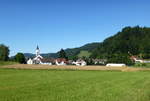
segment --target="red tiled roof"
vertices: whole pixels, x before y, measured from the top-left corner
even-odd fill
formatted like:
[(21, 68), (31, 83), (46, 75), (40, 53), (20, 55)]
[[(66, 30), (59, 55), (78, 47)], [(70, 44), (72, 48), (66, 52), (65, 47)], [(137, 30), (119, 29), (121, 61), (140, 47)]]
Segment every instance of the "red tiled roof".
[(64, 63), (68, 63), (68, 61), (64, 58), (58, 58), (56, 59), (59, 63), (63, 61)]

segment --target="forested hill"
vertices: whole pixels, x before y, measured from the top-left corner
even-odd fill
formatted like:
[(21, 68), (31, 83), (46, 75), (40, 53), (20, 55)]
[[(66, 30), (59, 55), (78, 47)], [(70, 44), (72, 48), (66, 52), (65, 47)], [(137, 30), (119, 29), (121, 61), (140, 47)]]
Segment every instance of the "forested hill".
[(65, 51), (67, 55), (67, 56), (71, 56), (78, 55), (81, 51), (85, 51), (92, 52), (93, 50), (94, 49), (98, 47), (100, 43), (89, 43), (91, 44), (87, 44), (83, 46), (76, 48), (69, 49), (69, 48), (65, 50)]
[(109, 57), (113, 54), (124, 54), (137, 55), (143, 58), (150, 58), (150, 28), (145, 27), (141, 27), (137, 26), (135, 27), (127, 27), (123, 28), (121, 32), (119, 32), (113, 36), (110, 37), (106, 39), (101, 43), (100, 44), (92, 53), (92, 57), (95, 58), (105, 58)]

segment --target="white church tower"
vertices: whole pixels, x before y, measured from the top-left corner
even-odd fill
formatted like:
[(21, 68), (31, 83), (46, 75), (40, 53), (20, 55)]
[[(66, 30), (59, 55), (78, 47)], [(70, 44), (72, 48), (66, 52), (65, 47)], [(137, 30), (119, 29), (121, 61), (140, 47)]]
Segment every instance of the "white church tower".
[(40, 61), (44, 58), (40, 55), (40, 50), (38, 46), (37, 47), (35, 53), (36, 51), (36, 57), (32, 59), (29, 59), (27, 62), (27, 64), (42, 64), (42, 61)]
[(40, 50), (37, 44), (36, 53), (36, 57), (40, 55)]
[(43, 62), (40, 60), (44, 58), (40, 55), (40, 50), (38, 46), (37, 45), (36, 52), (36, 57), (33, 59), (35, 64), (41, 64)]

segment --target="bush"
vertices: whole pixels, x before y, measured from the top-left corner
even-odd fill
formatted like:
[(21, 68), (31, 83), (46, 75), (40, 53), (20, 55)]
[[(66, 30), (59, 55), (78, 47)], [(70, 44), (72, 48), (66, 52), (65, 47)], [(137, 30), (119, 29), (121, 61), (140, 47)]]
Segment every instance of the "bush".
[(25, 57), (23, 53), (17, 53), (17, 55), (15, 57), (15, 61), (21, 63), (21, 64), (25, 64), (26, 62)]
[(90, 58), (86, 58), (85, 60), (88, 66), (89, 65), (94, 65), (94, 63), (92, 59)]
[(150, 68), (150, 63), (135, 63), (135, 65), (133, 66), (138, 67), (143, 67)]
[(130, 65), (134, 65), (134, 63), (129, 57), (127, 54), (114, 54), (110, 56), (109, 56), (107, 60), (107, 63), (123, 63), (130, 66)]

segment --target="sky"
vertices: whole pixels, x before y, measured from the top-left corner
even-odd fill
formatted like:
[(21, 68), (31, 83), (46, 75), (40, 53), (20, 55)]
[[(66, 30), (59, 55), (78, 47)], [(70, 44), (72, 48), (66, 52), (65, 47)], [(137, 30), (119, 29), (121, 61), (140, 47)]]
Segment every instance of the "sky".
[(138, 26), (136, 25), (150, 27), (150, 0), (0, 0), (0, 44), (4, 44), (10, 47), (10, 56), (14, 56), (17, 52), (30, 53), (35, 53), (35, 49), (37, 45), (38, 45), (42, 53), (51, 53), (59, 51), (62, 47), (63, 49), (70, 48), (79, 47), (85, 44), (93, 42), (102, 42), (104, 39), (113, 35), (120, 31), (126, 26)]

